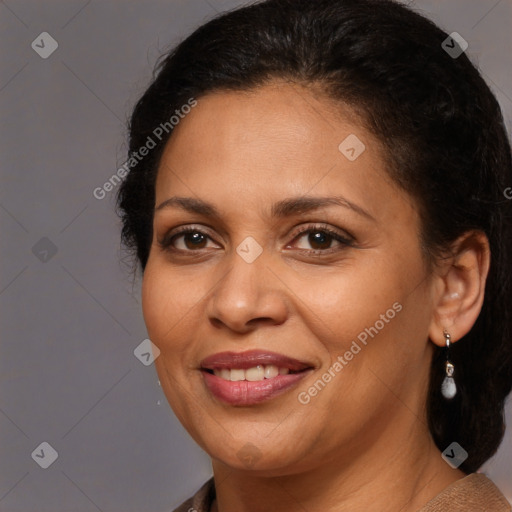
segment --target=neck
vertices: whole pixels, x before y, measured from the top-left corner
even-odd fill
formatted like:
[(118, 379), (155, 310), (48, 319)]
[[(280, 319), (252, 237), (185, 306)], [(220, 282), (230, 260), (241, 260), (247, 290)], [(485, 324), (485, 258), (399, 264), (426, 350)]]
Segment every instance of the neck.
[(323, 454), (319, 463), (299, 473), (289, 472), (278, 476), (231, 468), (216, 459), (212, 462), (217, 497), (212, 511), (217, 512), (286, 512), (290, 510), (321, 510), (325, 512), (367, 512), (375, 510), (381, 512), (411, 512), (416, 511), (455, 481), (466, 476), (463, 472), (452, 468), (442, 459), (439, 451), (433, 442), (425, 425), (416, 420), (408, 428), (393, 432), (393, 440), (384, 435), (368, 449), (368, 445), (357, 454), (353, 453), (348, 457), (345, 449), (328, 460), (328, 455)]

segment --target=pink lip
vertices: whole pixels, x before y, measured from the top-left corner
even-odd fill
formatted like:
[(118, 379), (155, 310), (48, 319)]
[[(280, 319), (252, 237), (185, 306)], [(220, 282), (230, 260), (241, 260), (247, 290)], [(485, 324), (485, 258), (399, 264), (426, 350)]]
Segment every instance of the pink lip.
[[(241, 353), (227, 352), (215, 354), (204, 359), (201, 364), (202, 375), (209, 390), (216, 398), (231, 405), (242, 406), (253, 405), (270, 399), (286, 391), (295, 385), (313, 370), (312, 366), (307, 363), (279, 354), (257, 350), (252, 350)], [(206, 370), (223, 369), (247, 369), (258, 365), (274, 365), (280, 368), (286, 368), (297, 373), (282, 375), (260, 381), (241, 381), (231, 382), (216, 376)]]
[(242, 406), (253, 405), (270, 399), (284, 392), (294, 385), (312, 371), (313, 369), (294, 374), (280, 375), (273, 378), (255, 382), (243, 381), (231, 382), (204, 371), (202, 373), (207, 386), (213, 395), (220, 400), (231, 405)]
[(201, 369), (247, 369), (259, 365), (274, 365), (283, 368), (287, 368), (292, 371), (301, 371), (314, 366), (312, 365), (287, 356), (272, 352), (259, 350), (252, 350), (243, 352), (225, 352), (214, 354), (204, 359), (200, 365)]

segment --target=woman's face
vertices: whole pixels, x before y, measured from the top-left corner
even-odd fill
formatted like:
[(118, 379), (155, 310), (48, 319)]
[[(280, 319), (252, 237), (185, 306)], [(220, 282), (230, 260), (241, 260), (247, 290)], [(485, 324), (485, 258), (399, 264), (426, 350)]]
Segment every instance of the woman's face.
[(369, 446), (383, 446), (423, 426), (431, 350), (428, 333), (433, 314), (433, 290), (420, 252), (419, 219), (414, 201), (389, 179), (378, 140), (363, 128), (357, 117), (299, 86), (276, 82), (251, 92), (220, 92), (201, 97), (190, 113), (179, 122), (163, 154), (157, 178), (153, 241), (143, 280), (143, 312), (150, 339), (162, 352), (155, 362), (163, 389), (173, 410), (190, 434), (215, 459), (233, 468), (259, 470), (271, 475), (311, 469), (330, 460), (342, 463), (365, 453)]

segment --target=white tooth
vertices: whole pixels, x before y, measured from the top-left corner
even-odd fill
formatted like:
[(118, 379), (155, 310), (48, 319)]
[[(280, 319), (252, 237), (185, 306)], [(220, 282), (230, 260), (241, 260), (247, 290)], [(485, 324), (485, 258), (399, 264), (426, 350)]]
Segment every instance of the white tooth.
[(287, 368), (280, 368), (274, 365), (259, 365), (245, 370), (243, 369), (214, 369), (213, 371), (214, 375), (229, 381), (240, 381), (245, 380), (253, 382), (276, 377), (278, 375), (284, 375), (289, 374), (290, 370)]
[(258, 365), (258, 366), (250, 368), (245, 370), (245, 377), (247, 381), (259, 381), (264, 380), (264, 368), (262, 365)]
[(267, 379), (275, 377), (279, 374), (279, 369), (277, 366), (273, 365), (266, 365), (264, 371), (264, 377)]
[(233, 381), (240, 381), (245, 380), (245, 370), (241, 369), (231, 369), (230, 372), (230, 380)]

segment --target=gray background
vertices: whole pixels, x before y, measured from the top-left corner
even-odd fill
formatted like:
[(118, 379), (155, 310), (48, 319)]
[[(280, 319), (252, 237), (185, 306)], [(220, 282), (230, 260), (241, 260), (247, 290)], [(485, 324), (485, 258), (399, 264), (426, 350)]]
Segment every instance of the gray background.
[[(118, 220), (113, 210), (113, 191), (103, 200), (94, 199), (92, 191), (103, 184), (125, 160), (125, 121), (131, 107), (147, 85), (157, 56), (215, 13), (243, 3), (235, 0), (69, 1), (0, 0), (1, 73), (0, 78), (0, 140), (2, 183), (0, 190), (1, 262), (0, 286), (1, 344), (0, 373), (0, 512), (170, 511), (196, 490), (211, 475), (208, 457), (195, 445), (173, 415), (160, 388), (154, 366), (144, 366), (132, 352), (147, 337), (140, 307), (140, 279), (133, 282), (121, 259)], [(479, 66), (502, 104), (509, 130), (512, 124), (511, 0), (426, 0), (413, 2), (449, 32), (458, 31), (469, 43), (468, 53)], [(499, 452), (484, 468), (512, 502), (512, 427)], [(42, 59), (30, 46), (42, 31), (50, 33), (60, 46), (48, 59)], [(43, 470), (30, 455), (45, 440), (59, 453), (51, 467)], [(509, 400), (508, 417), (512, 423), (512, 408)]]

